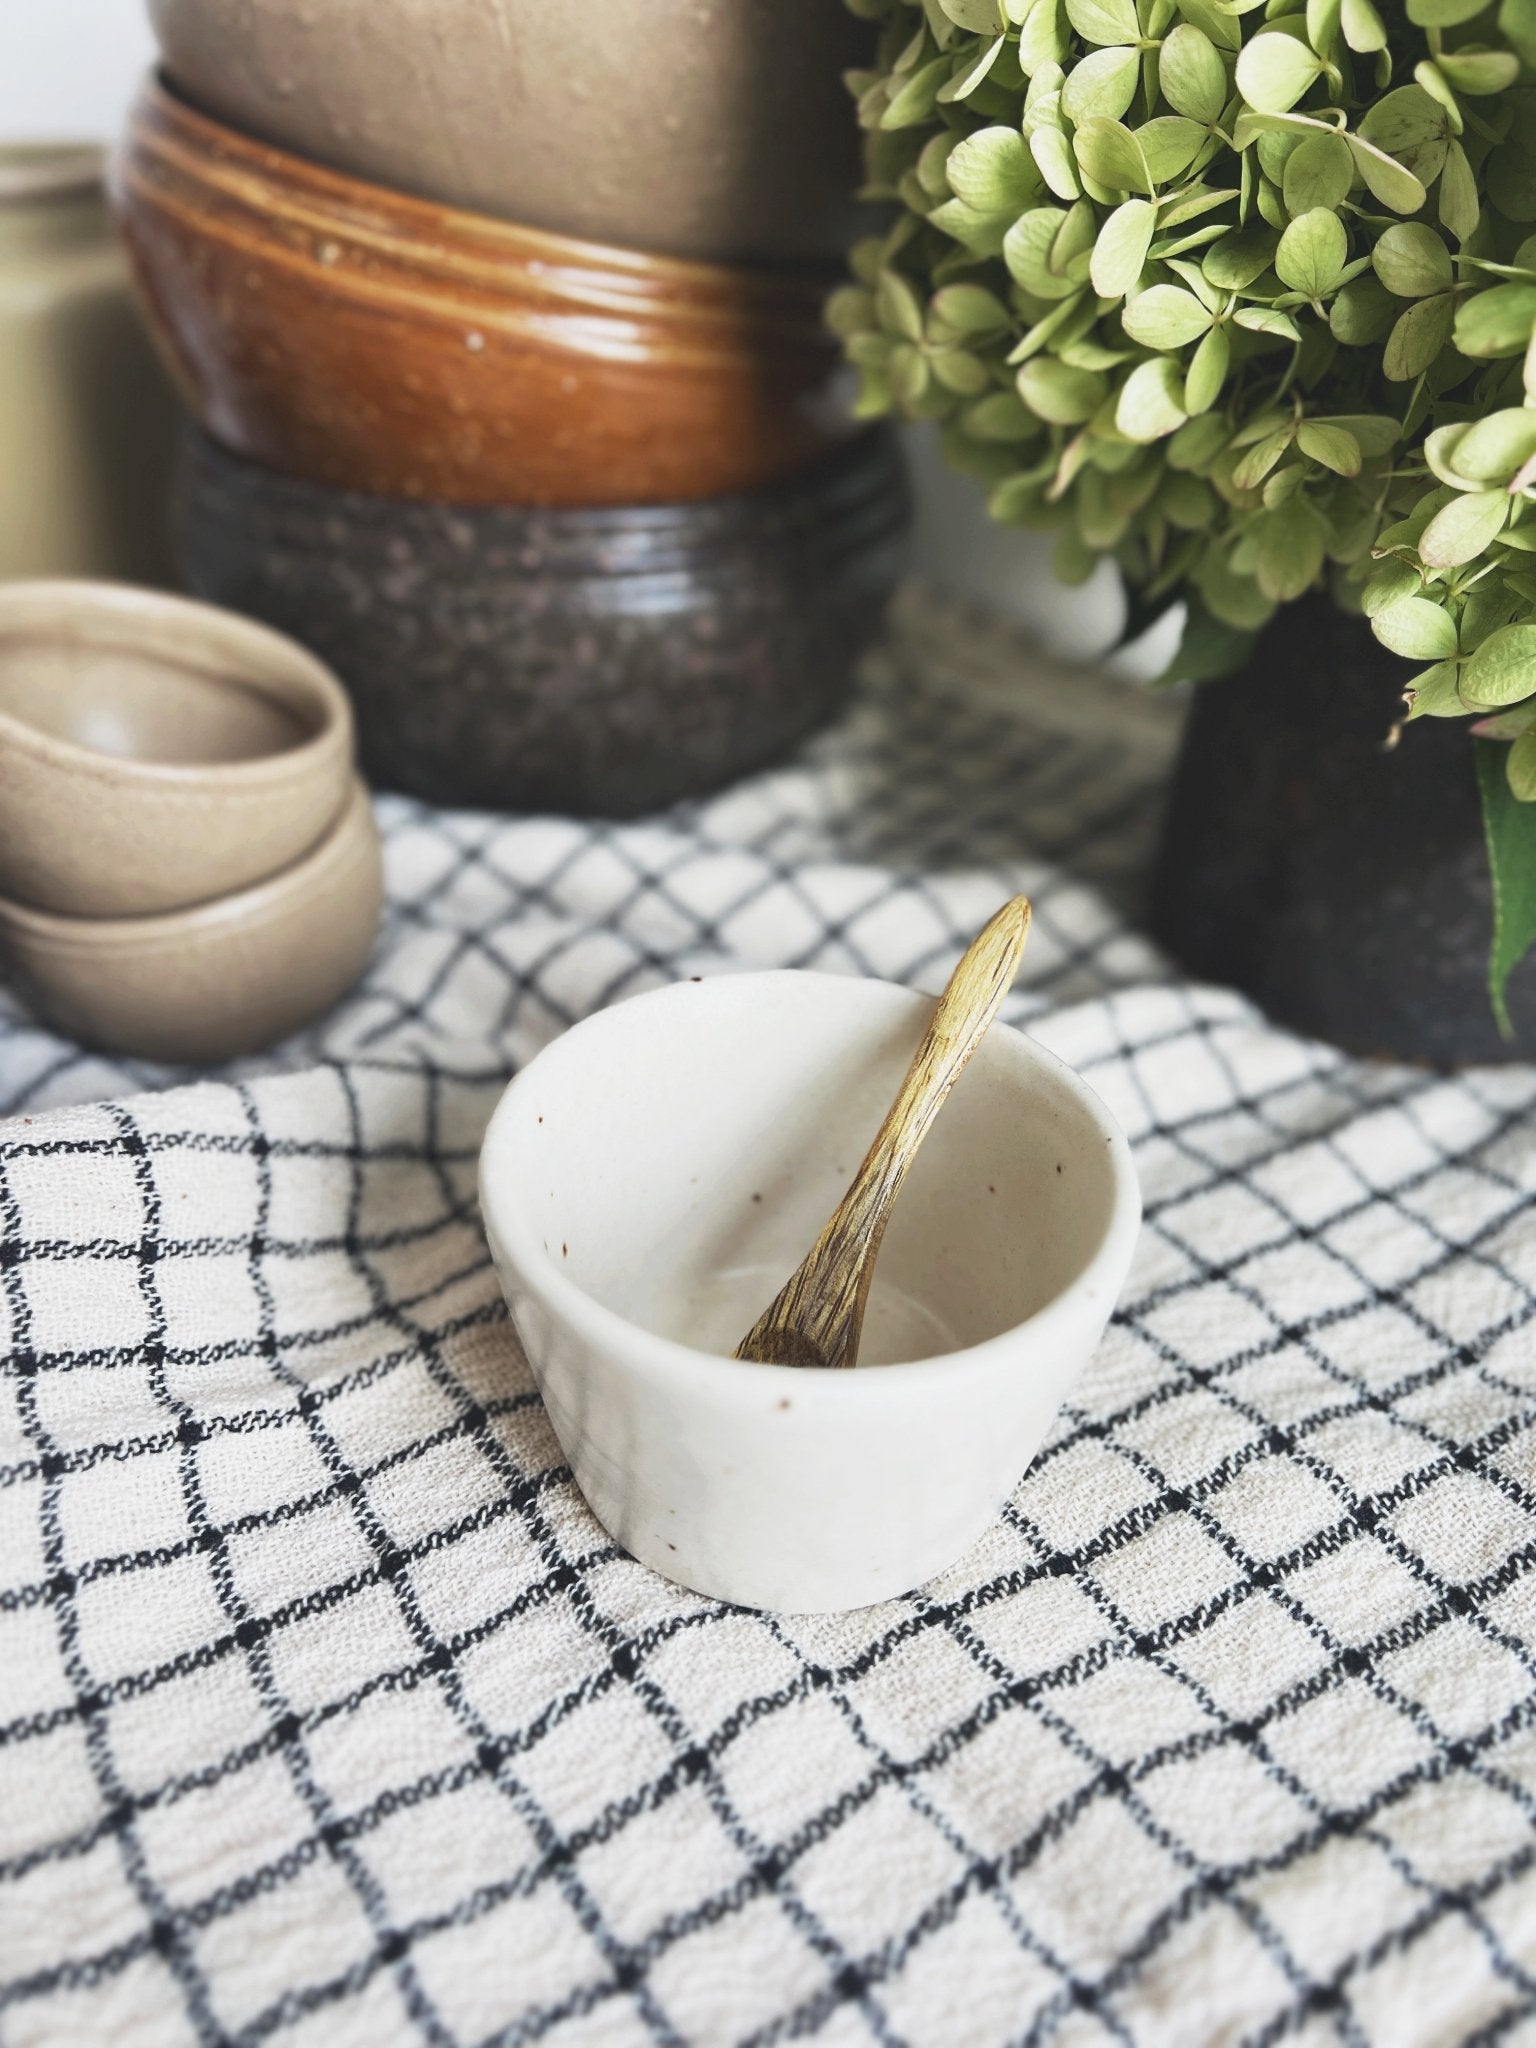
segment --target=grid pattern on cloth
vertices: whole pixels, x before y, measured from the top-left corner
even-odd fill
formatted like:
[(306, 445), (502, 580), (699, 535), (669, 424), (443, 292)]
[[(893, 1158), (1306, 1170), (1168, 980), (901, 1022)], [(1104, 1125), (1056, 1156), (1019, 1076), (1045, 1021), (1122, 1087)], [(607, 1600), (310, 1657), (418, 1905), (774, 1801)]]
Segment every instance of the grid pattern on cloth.
[[(906, 615), (901, 660), (877, 666), (853, 715), (792, 767), (642, 826), (507, 822), (384, 802), (393, 910), (379, 957), (360, 993), (279, 1071), (133, 1094), (170, 1076), (94, 1061), (10, 1015), (0, 1042), (0, 1345), (0, 2045), (461, 2044), (1030, 2044), (1381, 2043), (1387, 2048), (1536, 2041), (1536, 1144), (1536, 1073), (1522, 1066), (1449, 1077), (1362, 1065), (1274, 1030), (1234, 995), (1177, 981), (1130, 920), (1172, 732), (1171, 714), (1087, 680), (1031, 675), (1012, 647), (931, 610)], [(970, 932), (1014, 888), (1036, 897), (1038, 921), (1012, 1014), (1088, 1076), (1134, 1141), (1149, 1219), (1121, 1309), (1046, 1446), (991, 1532), (942, 1579), (890, 1604), (838, 1617), (764, 1617), (684, 1594), (623, 1556), (576, 1494), (500, 1305), (473, 1207), (477, 1139), (508, 1068), (584, 1011), (677, 975), (790, 963), (939, 985)]]

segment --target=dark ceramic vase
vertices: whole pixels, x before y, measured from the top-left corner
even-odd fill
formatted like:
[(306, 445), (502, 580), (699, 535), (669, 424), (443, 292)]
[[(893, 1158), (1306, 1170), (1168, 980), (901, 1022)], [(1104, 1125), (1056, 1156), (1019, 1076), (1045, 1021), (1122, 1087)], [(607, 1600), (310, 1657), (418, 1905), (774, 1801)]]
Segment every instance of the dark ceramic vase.
[(856, 658), (878, 631), (902, 564), (910, 512), (905, 474), (893, 436), (870, 430), (818, 466), (762, 491), (696, 503), (592, 510), (438, 506), (343, 492), (277, 476), (193, 434), (185, 444), (177, 516), (180, 561), (190, 590), (285, 630), (334, 666), (355, 699), (364, 769), (375, 783), (441, 803), (627, 817), (711, 790), (781, 757), (837, 711), (849, 692)]
[(1233, 984), (1256, 999), (1276, 1022), (1359, 1053), (1444, 1065), (1529, 1056), (1536, 1044), (1536, 960), (1526, 962), (1511, 981), (1511, 1009), (1521, 1042), (1506, 1044), (1494, 1025), (1486, 982), (1492, 903), (1471, 744), (1464, 721), (1418, 721), (1386, 751), (1410, 667), (1375, 641), (1366, 622), (1313, 595), (1283, 610), (1262, 636), (1244, 674), (1198, 690), (1173, 784), (1153, 890), (1154, 935), (1197, 977)]

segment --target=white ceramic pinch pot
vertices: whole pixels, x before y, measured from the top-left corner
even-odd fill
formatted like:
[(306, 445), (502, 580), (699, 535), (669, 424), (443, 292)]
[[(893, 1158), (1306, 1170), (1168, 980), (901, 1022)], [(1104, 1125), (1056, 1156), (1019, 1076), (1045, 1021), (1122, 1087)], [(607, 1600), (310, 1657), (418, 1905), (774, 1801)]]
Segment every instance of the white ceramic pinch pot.
[(933, 999), (875, 981), (775, 971), (677, 985), (596, 1014), (545, 1049), (509, 1087), (487, 1131), (480, 1168), (484, 1223), (510, 1309), (576, 1481), (601, 1523), (634, 1556), (684, 1587), (745, 1605), (788, 1612), (845, 1610), (901, 1594), (950, 1566), (989, 1525), (1029, 1464), (1102, 1332), (1128, 1269), (1141, 1213), (1129, 1145), (1097, 1098), (1071, 1070), (1020, 1032), (994, 1026), (956, 1087), (909, 1176), (883, 1242), (857, 1370), (836, 1372), (736, 1362), (728, 1354), (804, 1254), (865, 1152), (933, 1010)]

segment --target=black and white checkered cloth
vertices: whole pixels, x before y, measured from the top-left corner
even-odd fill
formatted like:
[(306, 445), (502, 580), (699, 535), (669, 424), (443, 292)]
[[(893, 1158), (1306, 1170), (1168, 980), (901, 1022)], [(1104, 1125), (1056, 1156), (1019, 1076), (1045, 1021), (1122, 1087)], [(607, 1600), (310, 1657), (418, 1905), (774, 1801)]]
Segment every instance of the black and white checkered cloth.
[[(1451, 1077), (1359, 1065), (1273, 1030), (1237, 997), (1175, 980), (1130, 921), (1174, 714), (1111, 685), (1053, 675), (951, 616), (909, 609), (896, 661), (877, 666), (852, 717), (792, 767), (654, 822), (616, 827), (437, 813), (385, 800), (391, 920), (366, 985), (285, 1067), (149, 1094), (174, 1076), (90, 1058), (8, 1012), (0, 1050), (0, 1345), (0, 2043), (5, 2048), (343, 2048), (829, 2043), (944, 2048), (1536, 2042), (1536, 1071), (1516, 1067)], [(509, 1069), (585, 1011), (681, 975), (783, 963), (939, 986), (963, 943), (1005, 893), (1024, 888), (1038, 914), (1014, 1015), (1089, 1076), (1135, 1140), (1149, 1221), (1124, 1304), (1047, 1446), (993, 1531), (943, 1579), (887, 1606), (831, 1618), (762, 1617), (681, 1593), (617, 1551), (575, 1493), (500, 1305), (472, 1200), (478, 1134)]]

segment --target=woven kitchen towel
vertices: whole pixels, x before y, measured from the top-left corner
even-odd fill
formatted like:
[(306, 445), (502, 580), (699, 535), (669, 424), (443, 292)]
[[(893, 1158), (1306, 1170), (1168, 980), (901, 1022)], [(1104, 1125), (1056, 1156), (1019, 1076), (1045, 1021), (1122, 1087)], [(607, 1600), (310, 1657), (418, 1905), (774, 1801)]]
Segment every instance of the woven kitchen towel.
[[(1233, 995), (1181, 984), (1134, 929), (1131, 908), (1173, 731), (1169, 712), (1093, 680), (1047, 675), (1014, 648), (933, 613), (908, 613), (901, 659), (876, 667), (851, 718), (792, 767), (648, 825), (504, 821), (383, 802), (393, 910), (373, 973), (344, 1011), (270, 1070), (142, 1094), (176, 1077), (88, 1058), (9, 1013), (0, 1040), (0, 1639), (0, 2043), (5, 2048), (595, 2044), (1099, 2044), (1536, 2042), (1536, 1072), (1519, 1066), (1450, 1078), (1357, 1064), (1276, 1031)], [(1038, 922), (1011, 1012), (1089, 1076), (1135, 1141), (1149, 1219), (1121, 1311), (1045, 1449), (992, 1532), (943, 1579), (889, 1605), (836, 1618), (762, 1617), (681, 1593), (617, 1551), (574, 1492), (494, 1288), (472, 1202), (477, 1137), (508, 1069), (583, 1012), (674, 976), (784, 963), (939, 985), (966, 938), (1014, 888), (1035, 896)]]

